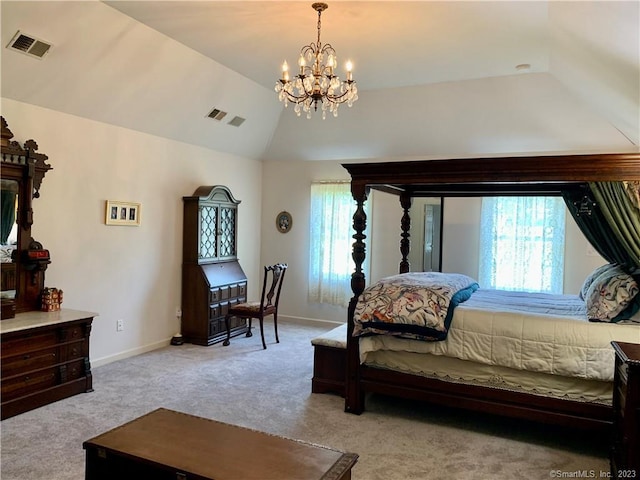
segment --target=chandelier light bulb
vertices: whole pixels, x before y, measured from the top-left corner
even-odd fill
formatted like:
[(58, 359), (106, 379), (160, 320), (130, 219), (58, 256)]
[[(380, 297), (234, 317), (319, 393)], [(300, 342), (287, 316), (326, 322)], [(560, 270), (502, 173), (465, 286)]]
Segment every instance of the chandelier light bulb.
[(301, 108), (307, 113), (307, 118), (311, 117), (312, 112), (317, 111), (319, 103), (323, 112), (322, 117), (326, 118), (326, 109), (337, 116), (337, 110), (340, 104), (346, 103), (350, 106), (358, 99), (356, 83), (353, 79), (352, 72), (353, 65), (349, 60), (346, 65), (347, 79), (343, 82), (333, 73), (337, 65), (337, 57), (334, 48), (329, 44), (322, 44), (320, 39), (321, 29), (321, 13), (329, 7), (324, 3), (313, 3), (312, 8), (318, 13), (317, 32), (317, 41), (304, 46), (301, 50), (298, 60), (299, 72), (291, 82), (289, 71), (289, 67), (286, 61), (282, 64), (282, 77), (276, 84), (275, 90), (279, 95), (279, 99), (287, 107), (289, 102), (296, 104), (294, 110), (299, 116)]
[(288, 71), (289, 69), (287, 61), (285, 60), (282, 65), (282, 78), (283, 80), (288, 82), (290, 78), (289, 75)]

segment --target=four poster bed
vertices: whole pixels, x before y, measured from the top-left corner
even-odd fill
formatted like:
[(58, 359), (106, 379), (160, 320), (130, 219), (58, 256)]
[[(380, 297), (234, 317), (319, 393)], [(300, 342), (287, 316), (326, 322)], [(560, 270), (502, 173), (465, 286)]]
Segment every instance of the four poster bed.
[[(433, 287), (443, 274), (414, 274), (409, 272), (410, 206), (414, 197), (483, 196), (492, 195), (562, 195), (581, 227), (598, 252), (610, 262), (609, 269), (622, 269), (634, 286), (625, 285), (627, 298), (624, 311), (640, 307), (637, 282), (640, 278), (638, 224), (632, 225), (630, 242), (638, 245), (619, 245), (609, 227), (591, 224), (609, 215), (594, 198), (602, 199), (593, 182), (628, 182), (639, 196), (640, 168), (640, 154), (600, 154), (345, 164), (351, 176), (351, 190), (358, 207), (353, 218), (353, 258), (356, 266), (350, 283), (354, 294), (348, 309), (346, 357), (345, 411), (357, 414), (363, 413), (367, 391), (537, 421), (595, 429), (606, 429), (612, 422), (611, 394), (614, 365), (613, 340), (640, 344), (640, 314), (629, 313), (623, 322), (588, 321), (593, 311), (585, 308), (586, 299), (576, 296), (534, 295), (538, 306), (531, 306), (527, 295), (511, 292), (502, 298), (495, 292), (484, 292), (473, 279), (460, 275), (446, 275), (446, 284)], [(367, 287), (364, 273), (366, 216), (363, 207), (371, 188), (398, 195), (402, 207), (399, 274)], [(600, 269), (584, 285), (582, 295), (598, 295)], [(415, 305), (438, 304), (435, 313), (425, 314)], [(422, 290), (416, 290), (416, 280), (423, 287), (437, 293), (429, 299)], [(419, 310), (417, 322), (406, 319)], [(395, 324), (394, 315), (402, 318)]]

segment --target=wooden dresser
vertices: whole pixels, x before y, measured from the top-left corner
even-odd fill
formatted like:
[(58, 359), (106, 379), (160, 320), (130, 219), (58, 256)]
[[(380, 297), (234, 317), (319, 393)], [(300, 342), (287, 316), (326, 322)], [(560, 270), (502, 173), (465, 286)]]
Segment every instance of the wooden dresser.
[[(226, 330), (224, 318), (230, 306), (247, 301), (247, 279), (237, 259), (237, 206), (241, 202), (235, 199), (227, 187), (221, 186), (201, 186), (192, 195), (184, 198), (182, 285), (182, 336), (186, 342), (202, 345), (210, 345), (226, 340)], [(234, 317), (231, 321), (231, 331), (232, 337), (247, 332), (247, 321)]]
[(44, 312), (36, 311), (20, 313), (13, 318), (0, 321), (1, 351), (1, 417), (4, 419), (79, 393), (92, 391), (92, 378), (89, 354), (89, 341), (92, 321), (96, 313), (63, 309), (55, 312)]
[(640, 474), (640, 344), (625, 343), (613, 341), (612, 345), (616, 353), (614, 380), (613, 407), (614, 411), (613, 440), (611, 455), (611, 473), (613, 478), (638, 478)]

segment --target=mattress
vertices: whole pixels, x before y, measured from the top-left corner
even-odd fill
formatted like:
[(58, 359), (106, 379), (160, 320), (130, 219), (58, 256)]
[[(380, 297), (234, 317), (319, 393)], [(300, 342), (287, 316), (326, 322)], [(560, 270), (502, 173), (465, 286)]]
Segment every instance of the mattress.
[(614, 341), (640, 343), (640, 324), (630, 323), (604, 323), (587, 321), (584, 309), (584, 301), (572, 295), (530, 294), (480, 289), (466, 302), (455, 308), (447, 339), (439, 342), (429, 342), (379, 335), (360, 338), (360, 361), (365, 364), (373, 360), (372, 353), (381, 351), (394, 352), (426, 353), (490, 366), (503, 367), (514, 370), (573, 378), (609, 382), (613, 381), (614, 363), (614, 353), (610, 343)]

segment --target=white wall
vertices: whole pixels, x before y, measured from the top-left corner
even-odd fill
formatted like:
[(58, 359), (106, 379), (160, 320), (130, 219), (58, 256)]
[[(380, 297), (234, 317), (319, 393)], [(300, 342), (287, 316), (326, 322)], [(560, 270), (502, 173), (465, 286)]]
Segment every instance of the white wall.
[[(17, 141), (36, 140), (40, 152), (48, 156), (53, 169), (46, 174), (41, 190), (41, 198), (34, 200), (34, 216), (33, 237), (50, 250), (52, 262), (46, 273), (46, 285), (64, 289), (64, 308), (96, 312), (91, 337), (91, 358), (94, 366), (165, 345), (180, 328), (176, 313), (181, 293), (182, 196), (191, 195), (199, 185), (225, 184), (241, 202), (239, 206), (238, 249), (240, 262), (249, 278), (249, 298), (254, 299), (259, 293), (255, 287), (261, 280), (260, 269), (262, 166), (259, 162), (69, 115), (3, 98), (2, 113)], [(105, 226), (105, 200), (141, 202), (141, 227)], [(116, 332), (116, 319), (124, 319), (124, 331)]]
[[(316, 319), (340, 322), (345, 322), (347, 318), (346, 309), (329, 305), (310, 304), (307, 300), (310, 206), (310, 186), (313, 181), (324, 180), (349, 180), (348, 172), (337, 162), (265, 162), (263, 168), (262, 231), (261, 259), (264, 265), (279, 262), (287, 263), (288, 267), (282, 290), (279, 316), (303, 319)], [(280, 233), (276, 228), (276, 215), (282, 211), (288, 211), (292, 216), (293, 221), (291, 230), (287, 233)]]

